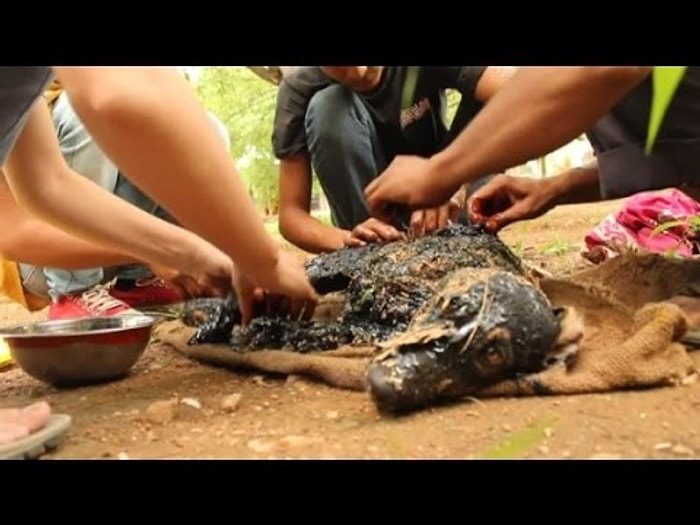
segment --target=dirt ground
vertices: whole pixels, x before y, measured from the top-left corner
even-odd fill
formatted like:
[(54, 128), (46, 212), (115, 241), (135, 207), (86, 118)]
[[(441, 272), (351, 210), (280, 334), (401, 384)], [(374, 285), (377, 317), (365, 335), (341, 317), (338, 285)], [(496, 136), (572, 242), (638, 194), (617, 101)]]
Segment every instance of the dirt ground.
[[(149, 347), (128, 378), (106, 384), (61, 391), (32, 379), (15, 366), (0, 372), (0, 406), (18, 406), (45, 397), (58, 412), (71, 414), (75, 422), (61, 448), (43, 458), (111, 458), (115, 459), (176, 458), (358, 458), (434, 459), (451, 458), (694, 458), (700, 456), (700, 382), (684, 386), (604, 394), (529, 398), (472, 400), (396, 418), (380, 417), (366, 394), (336, 389), (295, 376), (279, 377), (245, 373), (196, 363), (168, 348), (156, 344)], [(585, 233), (620, 202), (595, 205), (580, 205), (557, 209), (543, 218), (506, 229), (501, 236), (520, 256), (562, 276), (589, 264), (580, 255)], [(5, 325), (32, 318), (43, 318), (43, 312), (31, 316), (13, 304), (1, 303), (0, 324)], [(691, 350), (691, 355), (700, 367), (700, 352)]]

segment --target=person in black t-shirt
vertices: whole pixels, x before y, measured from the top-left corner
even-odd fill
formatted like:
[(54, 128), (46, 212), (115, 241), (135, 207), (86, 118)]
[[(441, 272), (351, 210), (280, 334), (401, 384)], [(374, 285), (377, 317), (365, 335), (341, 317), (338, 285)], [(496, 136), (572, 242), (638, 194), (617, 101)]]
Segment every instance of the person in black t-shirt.
[(527, 67), (519, 70), (504, 89), (467, 125), (450, 145), (428, 159), (411, 156), (396, 157), (388, 168), (367, 186), (366, 195), (372, 213), (381, 219), (388, 207), (399, 205), (416, 207), (435, 206), (447, 201), (455, 189), (488, 173), (498, 173), (559, 148), (582, 133), (586, 134), (594, 150), (595, 160), (588, 165), (574, 168), (554, 177), (538, 180), (498, 175), (472, 195), (468, 204), (470, 219), (496, 231), (511, 223), (540, 216), (556, 205), (624, 197), (644, 191), (677, 187), (697, 199), (700, 194), (700, 68), (689, 66), (671, 101), (651, 152), (645, 151), (653, 89), (652, 67)]
[[(460, 207), (456, 192), (441, 206), (399, 211), (391, 220), (381, 221), (371, 218), (364, 195), (365, 186), (387, 167), (396, 155), (416, 155), (428, 157), (446, 146), (514, 72), (514, 67), (322, 66), (299, 68), (284, 79), (279, 88), (272, 140), (274, 153), (280, 161), (280, 232), (291, 243), (311, 253), (327, 252), (346, 246), (358, 246), (369, 242), (398, 239), (403, 226), (409, 226), (415, 235), (433, 232), (459, 216)], [(312, 167), (330, 204), (333, 226), (326, 226), (310, 214)], [(446, 92), (449, 88), (460, 92), (461, 100), (451, 126), (446, 122)]]

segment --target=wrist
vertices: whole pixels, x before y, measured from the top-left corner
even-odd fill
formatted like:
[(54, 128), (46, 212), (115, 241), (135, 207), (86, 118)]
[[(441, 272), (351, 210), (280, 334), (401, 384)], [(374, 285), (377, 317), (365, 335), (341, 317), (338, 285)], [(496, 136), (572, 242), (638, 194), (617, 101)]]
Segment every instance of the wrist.
[(251, 267), (235, 264), (235, 267), (238, 273), (243, 275), (248, 282), (253, 286), (269, 290), (277, 290), (279, 287), (279, 272), (278, 267), (280, 260), (279, 248), (274, 253), (263, 258), (259, 258), (256, 265)]
[(272, 289), (276, 288), (278, 276), (278, 265), (280, 261), (280, 250), (279, 246), (269, 246), (259, 254), (255, 261), (255, 264), (248, 268), (241, 268), (248, 276), (251, 282), (257, 286), (268, 289)]
[(334, 246), (332, 250), (342, 249), (346, 245), (346, 241), (352, 237), (352, 230), (348, 230), (340, 228), (336, 228), (336, 234), (334, 237)]
[(558, 175), (544, 180), (548, 202), (551, 207), (568, 204), (573, 187), (573, 174), (571, 170)]
[(292, 242), (296, 247), (308, 253), (315, 254), (333, 252), (345, 246), (345, 241), (350, 237), (351, 232), (346, 230), (320, 223), (320, 227), (316, 226), (312, 229), (307, 229), (301, 232), (297, 238), (297, 242)]
[(442, 202), (446, 202), (458, 192), (463, 185), (464, 181), (468, 179), (462, 165), (447, 151), (443, 151), (435, 154), (428, 159), (427, 168), (427, 173), (433, 195), (439, 195)]

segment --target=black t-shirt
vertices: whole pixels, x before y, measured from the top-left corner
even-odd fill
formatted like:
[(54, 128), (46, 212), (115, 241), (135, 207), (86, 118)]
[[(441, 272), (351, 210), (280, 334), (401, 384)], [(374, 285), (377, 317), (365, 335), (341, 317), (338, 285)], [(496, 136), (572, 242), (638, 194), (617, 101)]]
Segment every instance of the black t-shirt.
[[(398, 154), (431, 155), (443, 147), (447, 133), (445, 93), (446, 89), (455, 89), (461, 93), (463, 101), (473, 102), (467, 109), (467, 113), (476, 114), (483, 105), (475, 99), (476, 86), (486, 67), (429, 67), (385, 66), (380, 83), (373, 91), (365, 93), (356, 93), (367, 108), (377, 129), (378, 137), (388, 161)], [(333, 83), (317, 66), (300, 68), (284, 79), (279, 88), (272, 137), (273, 151), (277, 158), (281, 159), (300, 153), (308, 153), (304, 125), (305, 115), (309, 102), (315, 93)], [(403, 101), (405, 91), (411, 96), (407, 101)], [(407, 79), (410, 88), (404, 90)], [(415, 77), (415, 85), (410, 81)]]
[(685, 185), (700, 186), (700, 67), (689, 67), (666, 112), (650, 155), (645, 152), (653, 90), (653, 81), (651, 76), (633, 90), (586, 134), (598, 158), (602, 194), (610, 198), (627, 196), (637, 192), (672, 187), (681, 187)]

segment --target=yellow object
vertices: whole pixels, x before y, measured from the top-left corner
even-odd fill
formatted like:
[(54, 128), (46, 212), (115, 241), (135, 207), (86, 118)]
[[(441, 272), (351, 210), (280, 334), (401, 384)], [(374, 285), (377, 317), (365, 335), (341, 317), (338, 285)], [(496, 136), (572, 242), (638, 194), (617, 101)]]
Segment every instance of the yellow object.
[(59, 96), (62, 93), (63, 89), (59, 81), (54, 79), (52, 83), (49, 87), (45, 92), (44, 95), (45, 100), (49, 107), (51, 109)]
[(0, 259), (0, 294), (21, 305), (30, 311), (36, 311), (44, 308), (49, 304), (49, 300), (44, 298), (39, 297), (25, 291), (23, 288), (18, 266), (16, 262), (4, 259)]
[[(0, 259), (0, 296), (4, 296), (28, 309), (30, 311), (37, 311), (47, 306), (49, 301), (25, 291), (22, 286), (18, 265), (13, 261)], [(0, 369), (12, 364), (13, 362), (8, 346), (4, 339), (0, 338)]]
[(12, 358), (10, 354), (9, 348), (6, 343), (4, 339), (0, 338), (0, 369), (1, 369), (8, 365), (12, 363)]

